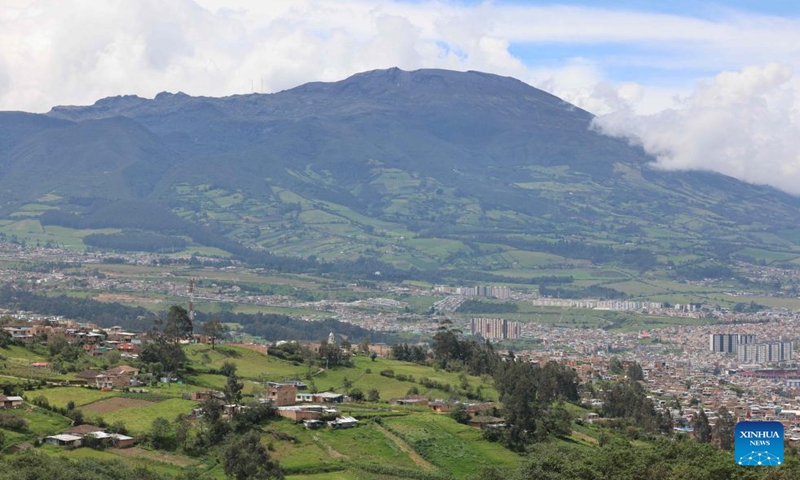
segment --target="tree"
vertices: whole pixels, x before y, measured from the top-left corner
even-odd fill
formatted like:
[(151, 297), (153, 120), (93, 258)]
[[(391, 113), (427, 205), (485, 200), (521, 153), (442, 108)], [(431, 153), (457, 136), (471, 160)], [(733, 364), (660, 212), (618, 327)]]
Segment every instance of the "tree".
[(175, 341), (183, 339), (191, 338), (193, 334), (193, 326), (187, 310), (181, 306), (173, 305), (170, 308), (167, 314), (164, 332), (168, 339)]
[(8, 331), (0, 329), (0, 348), (4, 348), (11, 344), (12, 342), (12, 337), (10, 333)]
[(370, 352), (369, 345), (370, 347), (370, 340), (368, 337), (364, 337), (360, 343), (359, 344), (358, 348), (358, 352), (363, 355), (368, 355)]
[(63, 334), (59, 334), (52, 337), (48, 343), (48, 347), (51, 358), (56, 356), (60, 354), (66, 350), (70, 346), (66, 338)]
[(320, 342), (320, 346), (318, 350), (318, 358), (324, 363), (326, 368), (338, 366), (343, 363), (343, 356), (340, 347), (335, 343), (329, 343), (326, 338)]
[(640, 381), (644, 380), (644, 375), (643, 370), (640, 364), (636, 362), (632, 362), (629, 366), (627, 370), (627, 375), (629, 380), (634, 381)]
[(152, 366), (151, 373), (162, 372), (171, 375), (175, 374), (182, 370), (187, 360), (185, 353), (179, 344), (170, 342), (167, 338), (161, 335), (157, 335), (146, 342), (139, 356), (140, 360), (144, 363)]
[(619, 375), (623, 373), (624, 368), (623, 364), (618, 357), (612, 357), (609, 362), (609, 369), (610, 373)]
[(227, 362), (223, 362), (222, 366), (220, 368), (220, 373), (226, 377), (237, 373), (237, 367), (235, 363), (229, 362), (225, 361)]
[(715, 440), (719, 445), (721, 449), (728, 451), (733, 447), (735, 440), (735, 427), (736, 421), (732, 414), (728, 411), (726, 407), (722, 406), (718, 411), (718, 417), (713, 429), (713, 436)]
[(210, 320), (202, 324), (202, 329), (203, 333), (208, 336), (211, 340), (212, 350), (215, 350), (215, 345), (217, 340), (226, 336), (229, 330), (227, 326), (220, 322), (220, 321), (216, 316)]
[(540, 418), (540, 422), (537, 426), (537, 434), (541, 440), (549, 435), (562, 436), (566, 436), (570, 434), (572, 430), (572, 417), (566, 409), (563, 402), (559, 402), (550, 407)]
[(367, 400), (370, 402), (379, 402), (380, 400), (380, 394), (378, 390), (373, 388), (373, 389), (368, 390), (367, 395)]
[(211, 397), (201, 403), (202, 421), (199, 426), (195, 440), (195, 446), (202, 450), (220, 443), (231, 430), (231, 423), (222, 419), (222, 407), (216, 398)]
[(709, 443), (711, 440), (711, 435), (712, 433), (707, 416), (702, 408), (700, 408), (699, 413), (693, 420), (692, 425), (695, 437), (700, 443)]
[(244, 405), (247, 407), (234, 417), (233, 422), (233, 429), (237, 434), (245, 433), (256, 426), (260, 425), (277, 415), (277, 410), (272, 401), (267, 402), (253, 401), (251, 400)]
[(150, 438), (150, 442), (153, 447), (154, 448), (162, 450), (168, 450), (172, 448), (173, 444), (173, 434), (171, 425), (169, 421), (162, 417), (158, 417), (152, 422), (149, 434)]
[(364, 401), (365, 397), (363, 391), (357, 388), (355, 388), (350, 391), (349, 396), (353, 401), (360, 402)]
[(377, 353), (373, 351), (370, 352), (370, 357), (371, 361), (375, 361), (377, 357)]
[(73, 426), (78, 426), (84, 424), (85, 422), (84, 416), (82, 410), (71, 410), (67, 412), (67, 417), (72, 419), (73, 422)]
[(463, 424), (467, 424), (471, 417), (466, 407), (462, 402), (458, 402), (450, 412), (450, 417), (454, 419), (457, 422)]
[(128, 429), (123, 420), (117, 420), (111, 424), (107, 429), (109, 433), (115, 433), (124, 435), (128, 435)]
[(284, 472), (277, 461), (271, 459), (266, 448), (262, 445), (259, 434), (255, 431), (251, 431), (241, 436), (230, 436), (223, 451), (223, 465), (226, 475), (230, 478), (241, 480), (284, 479)]
[(240, 403), (242, 398), (243, 383), (239, 381), (238, 376), (233, 372), (227, 376), (226, 384), (223, 390), (226, 402), (231, 405)]
[(106, 357), (110, 366), (116, 366), (120, 364), (121, 358), (121, 352), (115, 348), (106, 354)]
[(181, 447), (185, 451), (187, 447), (187, 442), (189, 437), (189, 433), (191, 429), (191, 425), (189, 417), (185, 414), (181, 413), (176, 417), (175, 424), (175, 440)]

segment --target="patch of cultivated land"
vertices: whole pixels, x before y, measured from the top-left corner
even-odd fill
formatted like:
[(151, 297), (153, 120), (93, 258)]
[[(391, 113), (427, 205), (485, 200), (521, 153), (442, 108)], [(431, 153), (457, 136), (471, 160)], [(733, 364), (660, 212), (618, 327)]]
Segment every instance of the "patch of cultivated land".
[(99, 414), (101, 415), (115, 412), (122, 409), (144, 407), (154, 405), (156, 402), (137, 399), (118, 397), (114, 397), (98, 401), (87, 405), (81, 408), (88, 413)]
[(33, 391), (26, 393), (26, 398), (31, 401), (40, 396), (45, 397), (50, 405), (56, 407), (65, 408), (71, 400), (77, 407), (79, 407), (107, 399), (118, 394), (114, 392), (104, 392), (100, 390), (78, 387), (59, 387)]
[(145, 458), (172, 464), (184, 467), (192, 465), (193, 462), (189, 458), (169, 454), (162, 452), (146, 450), (139, 447), (131, 447), (133, 448), (119, 449), (110, 449), (109, 451), (115, 454), (125, 457), (130, 457), (140, 459)]
[(105, 302), (132, 303), (149, 303), (156, 304), (163, 303), (162, 299), (147, 298), (142, 296), (138, 296), (123, 294), (116, 294), (102, 293), (94, 296), (94, 299), (98, 301)]

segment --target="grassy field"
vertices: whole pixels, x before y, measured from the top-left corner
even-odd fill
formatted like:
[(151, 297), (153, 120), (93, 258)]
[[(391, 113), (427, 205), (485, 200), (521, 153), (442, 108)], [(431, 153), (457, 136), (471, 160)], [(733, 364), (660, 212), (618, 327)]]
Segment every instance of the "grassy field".
[(270, 380), (278, 380), (288, 377), (295, 378), (299, 375), (305, 374), (306, 370), (303, 366), (294, 365), (289, 362), (251, 350), (239, 347), (229, 346), (219, 346), (213, 351), (209, 345), (196, 344), (187, 346), (185, 350), (191, 366), (198, 371), (207, 372), (211, 369), (219, 370), (225, 362), (234, 363), (237, 368), (237, 375), (243, 378), (254, 379), (266, 378)]
[(369, 421), (363, 421), (357, 428), (340, 430), (325, 429), (315, 430), (308, 430), (303, 427), (287, 420), (282, 420), (270, 424), (269, 428), (291, 435), (299, 441), (295, 443), (273, 439), (268, 433), (264, 438), (273, 450), (275, 456), (289, 472), (308, 473), (322, 469), (347, 468), (351, 462), (380, 464), (412, 469), (417, 467), (409, 455), (388, 438)]
[[(137, 449), (137, 453), (144, 453), (137, 456), (128, 455), (125, 450), (98, 450), (87, 448), (81, 448), (69, 450), (44, 444), (40, 450), (50, 455), (76, 460), (83, 459), (118, 462), (128, 465), (132, 468), (146, 468), (164, 474), (176, 475), (187, 474), (189, 469), (186, 468), (186, 463), (195, 464), (182, 457), (179, 464), (169, 462), (171, 456), (163, 454), (149, 454), (150, 452)], [(192, 469), (194, 479), (225, 479), (221, 472), (205, 472), (201, 469)]]
[(134, 434), (143, 433), (150, 429), (152, 423), (156, 418), (161, 417), (165, 418), (170, 421), (174, 420), (179, 414), (189, 414), (193, 408), (197, 406), (197, 402), (174, 398), (143, 407), (137, 407), (127, 408), (103, 415), (104, 420), (109, 423), (120, 421), (124, 422), (128, 429)]
[(70, 426), (71, 420), (50, 411), (36, 407), (14, 410), (12, 414), (21, 416), (28, 422), (25, 429), (19, 432), (7, 430), (1, 430), (5, 438), (5, 446), (13, 445), (21, 442), (31, 442), (43, 437), (55, 434)]
[(487, 466), (512, 467), (518, 464), (520, 457), (500, 445), (483, 440), (479, 429), (459, 424), (447, 416), (431, 413), (427, 413), (385, 419), (384, 425), (407, 442), (426, 460), (459, 478), (475, 473)]
[(68, 403), (71, 401), (78, 407), (85, 405), (107, 398), (117, 396), (119, 392), (104, 392), (100, 390), (80, 387), (59, 387), (57, 388), (51, 388), (26, 392), (25, 396), (28, 401), (32, 401), (39, 396), (46, 398), (51, 406), (61, 408), (66, 408)]

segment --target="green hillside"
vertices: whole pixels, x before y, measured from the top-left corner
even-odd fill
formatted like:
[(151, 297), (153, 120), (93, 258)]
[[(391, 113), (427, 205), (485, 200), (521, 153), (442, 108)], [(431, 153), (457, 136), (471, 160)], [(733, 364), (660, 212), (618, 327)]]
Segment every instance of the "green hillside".
[(623, 141), (604, 136), (590, 128), (592, 115), (515, 79), (473, 72), (388, 70), (361, 73), (339, 82), (309, 84), (275, 94), (210, 98), (164, 93), (151, 100), (131, 96), (106, 98), (86, 107), (57, 107), (45, 116), (0, 111), (0, 124), (14, 125), (0, 132), (0, 198), (1, 234), (22, 241), (126, 251), (195, 252), (228, 256), (289, 271), (334, 272), (365, 278), (376, 271), (393, 278), (436, 281), (470, 272), (487, 279), (497, 271), (526, 273), (535, 268), (572, 268), (603, 264), (627, 268), (635, 275), (654, 271), (676, 276), (669, 268), (686, 263), (748, 261), (780, 265), (796, 261), (800, 249), (793, 226), (800, 218), (800, 201), (793, 196), (709, 172), (666, 172), (650, 168), (651, 158)]

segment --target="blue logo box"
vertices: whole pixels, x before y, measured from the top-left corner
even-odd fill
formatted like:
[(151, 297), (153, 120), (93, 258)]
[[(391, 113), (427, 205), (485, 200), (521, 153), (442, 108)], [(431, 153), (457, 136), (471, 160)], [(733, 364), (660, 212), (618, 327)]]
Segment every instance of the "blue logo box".
[(737, 464), (743, 466), (777, 466), (782, 464), (784, 460), (784, 426), (779, 422), (744, 421), (736, 424), (735, 431), (735, 456)]

